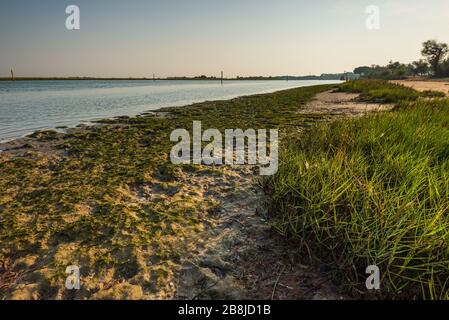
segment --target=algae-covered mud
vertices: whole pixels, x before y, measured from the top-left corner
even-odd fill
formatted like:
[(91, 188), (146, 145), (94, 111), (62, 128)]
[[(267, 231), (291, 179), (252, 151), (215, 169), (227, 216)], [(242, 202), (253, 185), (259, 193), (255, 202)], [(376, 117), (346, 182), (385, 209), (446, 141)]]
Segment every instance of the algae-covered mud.
[[(219, 254), (227, 249), (230, 255), (237, 254), (240, 245), (229, 243), (227, 248), (222, 242), (233, 239), (216, 239), (211, 242), (210, 234), (226, 232), (224, 223), (239, 227), (239, 219), (253, 228), (268, 228), (269, 224), (255, 209), (260, 202), (255, 194), (255, 182), (251, 167), (237, 168), (226, 166), (173, 165), (168, 157), (172, 143), (169, 138), (171, 131), (177, 128), (191, 128), (193, 120), (199, 120), (206, 127), (222, 130), (229, 128), (278, 128), (285, 132), (300, 131), (323, 116), (297, 112), (317, 93), (328, 90), (333, 86), (317, 86), (221, 101), (209, 102), (183, 107), (160, 110), (160, 113), (101, 121), (99, 125), (70, 131), (66, 135), (52, 131), (38, 132), (24, 139), (2, 145), (0, 172), (0, 200), (1, 222), (0, 227), (1, 295), (9, 299), (82, 299), (91, 298), (142, 299), (192, 298), (202, 293), (194, 279), (187, 280), (182, 277), (185, 268), (196, 261), (191, 256), (199, 255), (220, 241), (221, 249), (212, 249), (219, 258), (206, 263), (206, 271), (197, 269), (198, 277), (208, 276), (218, 286), (230, 280), (231, 286), (241, 289), (217, 293), (219, 297), (252, 295), (251, 275), (232, 275), (231, 280), (219, 270), (226, 269)], [(80, 266), (82, 289), (73, 291), (65, 290), (66, 268), (72, 265)], [(246, 242), (242, 237), (255, 237), (246, 254), (254, 257), (259, 234), (255, 231), (248, 235), (237, 235), (235, 241)], [(251, 200), (246, 209), (257, 223), (250, 223), (246, 214), (240, 213), (236, 202)], [(237, 215), (224, 221), (234, 210)]]

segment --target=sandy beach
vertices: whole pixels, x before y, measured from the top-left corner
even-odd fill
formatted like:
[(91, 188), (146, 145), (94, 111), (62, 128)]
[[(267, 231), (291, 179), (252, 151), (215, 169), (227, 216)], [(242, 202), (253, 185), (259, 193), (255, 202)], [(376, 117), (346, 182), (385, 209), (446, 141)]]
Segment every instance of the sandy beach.
[(393, 83), (400, 84), (414, 89), (420, 91), (426, 91), (430, 90), (442, 92), (449, 96), (449, 79), (433, 80), (434, 79), (430, 80), (398, 80), (390, 81)]

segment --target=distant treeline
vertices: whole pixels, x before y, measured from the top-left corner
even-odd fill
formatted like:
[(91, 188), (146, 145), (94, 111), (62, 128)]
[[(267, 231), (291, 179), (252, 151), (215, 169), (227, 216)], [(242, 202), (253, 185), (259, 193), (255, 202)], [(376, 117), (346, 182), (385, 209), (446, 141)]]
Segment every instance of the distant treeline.
[(377, 65), (357, 67), (354, 71), (355, 74), (360, 74), (362, 78), (391, 80), (396, 79), (404, 79), (410, 77), (422, 76), (440, 78), (449, 77), (449, 48), (447, 43), (440, 43), (434, 40), (430, 40), (423, 43), (423, 48), (421, 52), (423, 59), (418, 60), (408, 64), (404, 64), (399, 62), (395, 62), (391, 61), (387, 66), (381, 66)]
[[(140, 78), (107, 78), (85, 77), (15, 77), (14, 81), (39, 80), (101, 80), (105, 81), (110, 80), (131, 80), (142, 81), (165, 80), (221, 80), (221, 78), (212, 76), (200, 75), (202, 76), (188, 77), (177, 77), (155, 78), (148, 78), (144, 77)], [(235, 78), (223, 78), (223, 80), (294, 80), (341, 80), (345, 76), (350, 76), (354, 74), (350, 73), (340, 73), (338, 74), (323, 74), (319, 76), (315, 75), (303, 76), (291, 76), (287, 75), (283, 76), (268, 76), (270, 77), (262, 76), (238, 76)], [(9, 81), (12, 79), (9, 77), (2, 77), (0, 81)]]
[[(200, 75), (202, 76), (186, 77), (188, 76), (175, 76), (162, 78), (152, 77), (14, 77), (14, 80), (20, 81), (20, 80), (24, 81), (35, 80), (75, 80), (73, 81), (82, 80), (93, 80), (100, 81), (105, 80), (103, 81), (112, 80), (130, 80), (143, 81), (166, 80), (220, 80), (221, 78), (213, 76)], [(0, 77), (0, 81), (7, 81), (11, 80), (11, 77)], [(237, 80), (240, 78), (223, 78), (226, 80)], [(265, 79), (277, 79), (270, 77), (265, 77)]]

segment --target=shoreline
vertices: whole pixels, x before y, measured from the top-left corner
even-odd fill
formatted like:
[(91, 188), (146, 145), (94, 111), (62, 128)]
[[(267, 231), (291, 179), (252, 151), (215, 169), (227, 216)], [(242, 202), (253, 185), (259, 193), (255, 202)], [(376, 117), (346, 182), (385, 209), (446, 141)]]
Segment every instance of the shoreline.
[[(103, 117), (89, 120), (85, 119), (81, 121), (75, 125), (71, 126), (59, 127), (55, 127), (38, 130), (31, 131), (21, 136), (11, 138), (3, 139), (5, 140), (0, 139), (0, 152), (2, 152), (2, 146), (15, 141), (15, 140), (26, 139), (27, 136), (32, 135), (40, 131), (54, 131), (64, 133), (70, 130), (78, 129), (76, 128), (81, 127), (88, 127), (95, 126), (101, 124), (102, 119), (107, 121), (116, 119), (125, 118), (139, 117), (144, 116), (166, 112), (165, 109), (176, 108), (188, 107), (192, 105), (201, 104), (203, 103), (225, 101), (239, 98), (273, 93), (280, 92), (293, 89), (302, 87), (303, 86), (290, 88), (278, 89), (264, 91), (259, 92), (261, 93), (252, 93), (239, 95), (235, 96), (233, 95), (229, 98), (214, 100), (203, 100), (182, 105), (176, 105), (163, 107), (153, 110), (147, 110), (140, 112), (136, 114), (124, 114), (116, 116), (110, 117)], [(330, 84), (329, 82), (334, 80), (317, 80), (320, 81), (328, 82), (323, 84), (324, 85)], [(195, 79), (193, 80), (184, 80), (187, 81), (196, 81)], [(317, 84), (313, 84), (309, 86), (314, 86)], [(250, 81), (258, 81), (256, 80), (247, 80)], [(306, 81), (314, 81), (312, 80), (303, 80)], [(336, 82), (335, 84), (342, 83), (340, 82)], [(302, 81), (300, 80), (292, 80), (295, 81)]]
[(14, 80), (10, 78), (0, 78), (0, 81), (8, 82), (21, 81), (219, 81), (217, 82), (224, 81), (314, 81), (312, 80), (321, 81), (340, 81), (340, 78), (330, 79), (325, 79), (318, 76), (314, 77), (315, 76), (296, 77), (292, 76), (287, 79), (283, 77), (259, 77), (237, 78), (191, 78), (187, 77), (159, 78), (99, 78), (82, 77), (78, 78), (77, 77), (59, 78), (44, 78), (22, 77), (14, 78)]

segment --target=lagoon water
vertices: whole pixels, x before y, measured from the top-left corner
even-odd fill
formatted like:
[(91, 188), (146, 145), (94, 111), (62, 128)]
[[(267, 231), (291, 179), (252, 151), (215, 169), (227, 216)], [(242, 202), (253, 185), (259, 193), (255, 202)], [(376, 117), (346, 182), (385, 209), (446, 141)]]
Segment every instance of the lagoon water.
[(178, 106), (199, 102), (214, 100), (230, 99), (238, 96), (272, 92), (284, 89), (330, 83), (338, 83), (338, 81), (280, 81), (276, 80), (268, 81), (225, 81), (223, 85), (218, 81), (204, 81), (198, 80), (186, 81), (118, 80), (108, 81), (86, 80), (61, 80), (59, 81), (0, 81), (0, 141), (5, 141), (24, 136), (37, 130), (52, 129), (59, 127), (70, 127), (98, 119), (120, 116), (132, 116), (163, 107)]

